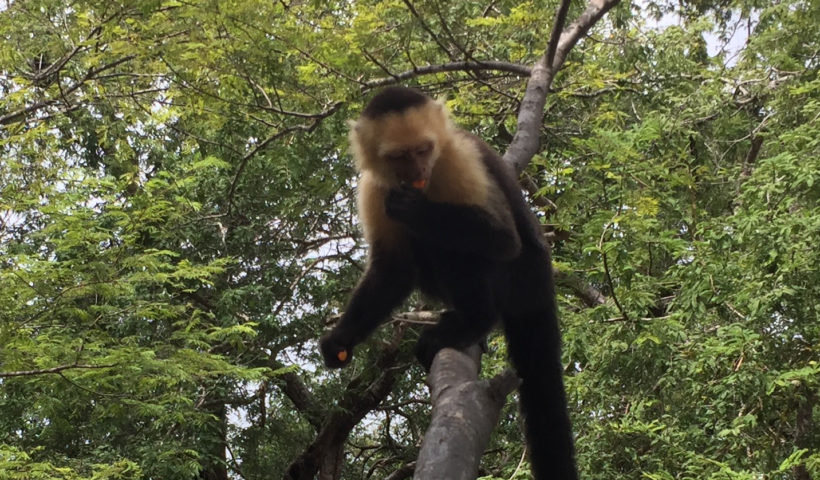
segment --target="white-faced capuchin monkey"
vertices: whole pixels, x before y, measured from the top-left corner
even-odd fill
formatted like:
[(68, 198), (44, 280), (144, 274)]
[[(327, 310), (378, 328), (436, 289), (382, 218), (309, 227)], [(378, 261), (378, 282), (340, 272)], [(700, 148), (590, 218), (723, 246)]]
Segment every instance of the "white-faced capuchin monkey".
[(391, 86), (372, 98), (350, 130), (350, 143), (361, 178), (358, 184), (358, 207), (365, 238), (370, 246), (367, 269), (338, 324), (321, 338), (320, 346), (327, 367), (343, 367), (351, 361), (354, 346), (363, 341), (416, 287), (447, 305), (452, 310), (442, 315), (440, 322), (422, 333), (415, 352), (419, 360), (428, 370), (436, 353), (443, 347), (464, 348), (481, 340), (500, 319), (503, 325), (511, 359), (521, 379), (520, 396), (535, 479), (573, 480), (577, 478), (572, 437), (562, 378), (560, 341), (549, 252), (536, 219), (526, 205), (512, 169), (481, 139), (454, 126), (443, 104), (413, 89)]

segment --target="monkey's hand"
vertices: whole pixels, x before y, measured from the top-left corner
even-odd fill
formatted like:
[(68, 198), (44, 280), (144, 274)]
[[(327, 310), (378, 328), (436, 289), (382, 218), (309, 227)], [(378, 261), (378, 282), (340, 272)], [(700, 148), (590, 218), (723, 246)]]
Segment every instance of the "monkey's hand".
[(320, 349), (324, 359), (325, 365), (330, 368), (341, 368), (347, 366), (351, 361), (353, 354), (353, 347), (339, 338), (334, 330), (323, 335), (320, 341)]
[(422, 192), (417, 189), (406, 187), (407, 188), (394, 189), (390, 190), (385, 200), (385, 206), (387, 215), (392, 219), (404, 223), (412, 223), (421, 213), (427, 201)]

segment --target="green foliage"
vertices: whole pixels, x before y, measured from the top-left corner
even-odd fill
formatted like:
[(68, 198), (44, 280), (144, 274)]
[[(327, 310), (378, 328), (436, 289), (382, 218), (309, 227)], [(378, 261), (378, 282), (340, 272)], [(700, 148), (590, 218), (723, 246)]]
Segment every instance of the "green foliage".
[(122, 480), (143, 478), (140, 468), (134, 463), (126, 460), (119, 461), (109, 465), (93, 465), (88, 476), (80, 474), (73, 467), (58, 467), (48, 462), (41, 462), (35, 461), (27, 454), (13, 447), (3, 445), (0, 449), (0, 477), (4, 480), (58, 480)]
[[(491, 60), (530, 65), (543, 53), (556, 1), (442, 2), (438, 1), (282, 2), (81, 1), (17, 0), (0, 12), (0, 375), (0, 478), (279, 478), (311, 442), (326, 416), (345, 409), (338, 400), (372, 376), (387, 329), (361, 348), (354, 367), (333, 375), (320, 368), (314, 345), (326, 318), (341, 311), (362, 265), (363, 246), (355, 226), (353, 168), (347, 158), (344, 121), (360, 109), (373, 80), (457, 60)], [(820, 101), (820, 7), (809, 0), (692, 1), (621, 4), (574, 49), (548, 96), (543, 148), (526, 171), (538, 187), (530, 193), (553, 240), (556, 266), (570, 281), (559, 282), (566, 374), (582, 475), (586, 479), (802, 479), (820, 477)], [(410, 328), (395, 368), (401, 372), (386, 401), (349, 432), (344, 470), (345, 479), (383, 478), (414, 459), (429, 416), (422, 371), (406, 358), (416, 331)], [(508, 72), (489, 71), (428, 73), (407, 81), (444, 96), (457, 121), (503, 150), (511, 138), (525, 80)], [(484, 478), (528, 478), (518, 419), (512, 396), (482, 464)], [(506, 368), (504, 340), (493, 337), (484, 375)], [(596, 290), (606, 302), (590, 302), (583, 288)], [(570, 20), (584, 7), (573, 1)]]

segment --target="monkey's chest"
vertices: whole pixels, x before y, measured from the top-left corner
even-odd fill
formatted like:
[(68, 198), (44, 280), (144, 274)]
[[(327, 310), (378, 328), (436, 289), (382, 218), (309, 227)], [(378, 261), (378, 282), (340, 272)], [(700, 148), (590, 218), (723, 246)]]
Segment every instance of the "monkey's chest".
[(489, 265), (487, 261), (475, 255), (435, 247), (419, 241), (413, 241), (413, 247), (414, 259), (417, 271), (417, 285), (421, 291), (448, 304), (454, 287), (468, 279), (489, 274)]

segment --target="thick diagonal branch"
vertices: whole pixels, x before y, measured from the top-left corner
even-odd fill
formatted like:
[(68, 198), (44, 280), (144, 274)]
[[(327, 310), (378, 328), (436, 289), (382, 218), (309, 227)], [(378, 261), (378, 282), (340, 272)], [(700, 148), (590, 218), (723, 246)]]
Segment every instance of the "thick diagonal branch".
[[(319, 403), (305, 384), (297, 372), (289, 371), (281, 374), (278, 378), (282, 381), (277, 383), (282, 391), (291, 401), (296, 408), (313, 427), (317, 430), (321, 428), (323, 419), (321, 415), (324, 406)], [(285, 368), (285, 365), (272, 359), (271, 366), (275, 369), (280, 369)]]
[(472, 346), (464, 352), (448, 348), (444, 349), (436, 355), (428, 380), (431, 390), (433, 408), (431, 424), (424, 437), (414, 473), (414, 480), (446, 479), (451, 480), (471, 480), (477, 477), (480, 459), (498, 419), (506, 397), (518, 384), (518, 379), (512, 370), (508, 370), (490, 380), (478, 380), (481, 353), (479, 346)]
[(317, 477), (322, 478), (339, 478), (338, 474), (343, 458), (345, 441), (354, 427), (390, 393), (400, 372), (397, 367), (399, 350), (398, 346), (403, 334), (403, 330), (399, 330), (389, 345), (385, 346), (380, 355), (375, 369), (368, 369), (351, 381), (339, 403), (339, 407), (326, 417), (315, 439), (298, 458), (291, 463), (285, 475), (285, 480), (312, 480)]

